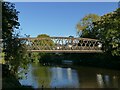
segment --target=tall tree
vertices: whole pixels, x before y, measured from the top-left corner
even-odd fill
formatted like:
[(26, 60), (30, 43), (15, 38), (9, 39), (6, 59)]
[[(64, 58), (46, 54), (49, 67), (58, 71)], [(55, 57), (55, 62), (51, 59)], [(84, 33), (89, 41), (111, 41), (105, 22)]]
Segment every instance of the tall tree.
[(16, 75), (19, 68), (19, 67), (23, 66), (23, 68), (25, 68), (28, 61), (27, 60), (25, 57), (26, 57), (25, 54), (26, 56), (26, 51), (24, 43), (22, 43), (22, 42), (18, 40), (19, 34), (20, 33), (15, 33), (18, 29), (19, 31), (20, 22), (19, 24), (18, 18), (19, 10), (18, 12), (15, 8), (15, 4), (8, 2), (2, 2), (2, 27), (3, 25), (2, 30), (3, 46), (3, 51), (5, 54), (5, 59), (4, 57), (6, 64), (8, 64), (10, 66), (11, 72), (12, 72)]
[(95, 37), (99, 39), (104, 43), (104, 47), (105, 51), (112, 54), (113, 55), (115, 55), (120, 56), (120, 8), (119, 8), (113, 12), (103, 15), (99, 21), (94, 22), (94, 26), (93, 31), (97, 32), (96, 33)]
[(92, 29), (94, 26), (93, 27), (93, 22), (94, 22), (100, 19), (100, 16), (99, 16), (95, 14), (89, 14), (87, 15), (81, 19), (79, 23), (78, 23), (76, 27), (77, 29), (77, 33), (80, 37), (84, 37), (88, 38), (89, 37), (93, 37), (91, 35)]

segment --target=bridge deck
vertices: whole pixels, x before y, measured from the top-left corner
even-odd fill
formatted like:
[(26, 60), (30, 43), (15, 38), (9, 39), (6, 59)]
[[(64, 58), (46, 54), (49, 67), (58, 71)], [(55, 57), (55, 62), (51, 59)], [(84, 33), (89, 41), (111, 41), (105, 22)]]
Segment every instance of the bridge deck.
[(40, 52), (43, 53), (41, 52), (52, 53), (102, 53), (104, 51), (100, 50), (26, 50), (29, 52)]

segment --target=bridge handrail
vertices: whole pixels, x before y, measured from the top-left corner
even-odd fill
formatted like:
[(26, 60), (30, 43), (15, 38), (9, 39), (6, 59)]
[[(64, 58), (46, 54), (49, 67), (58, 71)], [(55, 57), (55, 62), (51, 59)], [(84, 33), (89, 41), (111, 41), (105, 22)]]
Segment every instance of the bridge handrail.
[(50, 39), (70, 39), (75, 40), (73, 39), (85, 40), (89, 40), (100, 41), (96, 39), (86, 38), (80, 38), (74, 37), (76, 38), (64, 37), (49, 37), (45, 38), (39, 37), (41, 38), (34, 37), (30, 37), (28, 38), (20, 38), (18, 39), (24, 40), (33, 39), (31, 40), (36, 40), (37, 38), (37, 40)]

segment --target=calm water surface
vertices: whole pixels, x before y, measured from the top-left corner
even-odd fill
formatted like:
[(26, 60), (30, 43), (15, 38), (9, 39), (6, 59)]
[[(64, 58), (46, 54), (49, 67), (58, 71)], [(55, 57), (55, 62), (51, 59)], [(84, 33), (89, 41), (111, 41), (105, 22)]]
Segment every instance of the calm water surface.
[(30, 85), (34, 87), (35, 88), (41, 88), (42, 86), (46, 88), (78, 88), (119, 88), (120, 90), (120, 71), (107, 69), (98, 68), (84, 67), (80, 67), (82, 66), (72, 68), (70, 67), (65, 68), (61, 67), (45, 66), (43, 66), (39, 64), (30, 64), (29, 66), (28, 73), (25, 79), (19, 80), (22, 85)]

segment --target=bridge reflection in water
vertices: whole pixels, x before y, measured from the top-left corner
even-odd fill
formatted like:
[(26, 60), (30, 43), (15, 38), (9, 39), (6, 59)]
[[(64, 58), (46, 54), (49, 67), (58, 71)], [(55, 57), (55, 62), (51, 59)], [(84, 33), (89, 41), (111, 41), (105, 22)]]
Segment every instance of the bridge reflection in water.
[(22, 41), (20, 42), (25, 42), (23, 43), (27, 46), (27, 50), (31, 52), (41, 52), (54, 53), (58, 52), (59, 53), (100, 53), (102, 52), (101, 47), (102, 49), (102, 43), (100, 43), (100, 41), (95, 39), (85, 38), (78, 38), (62, 37), (50, 37), (48, 38), (22, 38), (18, 39)]
[(119, 88), (120, 90), (120, 71), (114, 70), (105, 69), (101, 68), (82, 67), (70, 68), (71, 67), (66, 68), (58, 67), (47, 66), (43, 66), (36, 64), (32, 64), (31, 66), (30, 64), (29, 70), (30, 70), (27, 75), (27, 77), (29, 78), (20, 80), (21, 84), (26, 85), (28, 81), (28, 85), (32, 85), (35, 88), (41, 88), (43, 84), (44, 88), (47, 88), (79, 88)]

